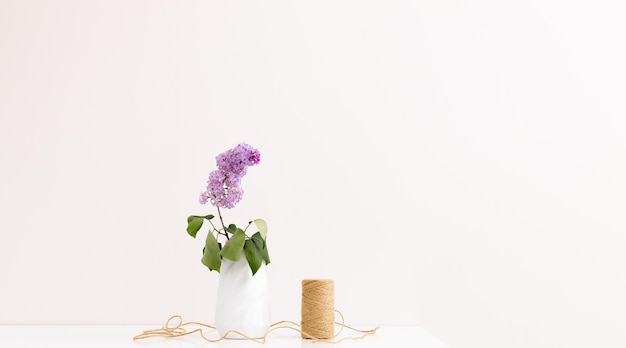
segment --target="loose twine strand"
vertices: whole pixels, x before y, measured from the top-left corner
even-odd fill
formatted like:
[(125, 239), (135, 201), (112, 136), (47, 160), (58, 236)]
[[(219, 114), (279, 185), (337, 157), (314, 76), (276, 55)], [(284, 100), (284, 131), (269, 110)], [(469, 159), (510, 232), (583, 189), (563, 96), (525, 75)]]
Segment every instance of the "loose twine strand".
[[(251, 337), (237, 330), (230, 330), (217, 339), (207, 338), (203, 329), (217, 330), (215, 326), (210, 325), (199, 322), (183, 322), (181, 315), (174, 315), (169, 318), (163, 327), (159, 329), (147, 330), (132, 338), (136, 340), (155, 337), (174, 338), (199, 333), (202, 338), (209, 342), (218, 342), (224, 340), (231, 333), (236, 334), (245, 339), (259, 343), (264, 344), (269, 334), (275, 330), (284, 329), (292, 330), (300, 333), (302, 338), (311, 339), (315, 342), (338, 343), (348, 339), (353, 340), (362, 339), (377, 332), (379, 327), (367, 330), (360, 330), (346, 325), (344, 315), (339, 311), (334, 309), (334, 281), (329, 279), (303, 279), (302, 284), (302, 305), (301, 309), (302, 319), (301, 324), (285, 320), (271, 324), (269, 330), (261, 337)], [(362, 334), (353, 338), (349, 336), (338, 339), (344, 328)], [(335, 322), (335, 312), (341, 318), (340, 322)], [(334, 334), (334, 328), (337, 324), (340, 328), (338, 332)], [(193, 326), (200, 326), (189, 330), (184, 327)]]
[[(295, 322), (286, 320), (277, 322), (270, 325), (270, 328), (265, 335), (259, 338), (250, 337), (241, 332), (234, 330), (226, 332), (220, 337), (216, 339), (207, 338), (203, 329), (207, 329), (216, 330), (215, 326), (199, 322), (183, 322), (181, 315), (174, 315), (170, 317), (162, 328), (158, 329), (147, 330), (140, 334), (133, 337), (134, 340), (146, 339), (152, 337), (173, 338), (185, 336), (197, 333), (205, 340), (209, 342), (219, 342), (225, 339), (229, 334), (233, 333), (239, 335), (247, 340), (256, 342), (264, 345), (268, 335), (275, 330), (284, 329), (292, 330), (300, 333), (303, 337), (312, 339), (315, 342), (323, 342), (335, 344), (347, 340), (355, 340), (362, 339), (368, 336), (376, 333), (379, 327), (367, 330), (360, 330), (352, 327), (345, 324), (345, 319), (343, 315), (339, 310), (334, 310), (341, 317), (341, 322), (335, 322), (334, 324), (339, 326), (340, 330), (331, 338), (318, 338), (304, 332), (301, 326)], [(361, 333), (361, 335), (354, 337), (349, 336), (337, 339), (344, 328)], [(184, 327), (193, 326), (201, 326), (191, 330), (189, 330)]]

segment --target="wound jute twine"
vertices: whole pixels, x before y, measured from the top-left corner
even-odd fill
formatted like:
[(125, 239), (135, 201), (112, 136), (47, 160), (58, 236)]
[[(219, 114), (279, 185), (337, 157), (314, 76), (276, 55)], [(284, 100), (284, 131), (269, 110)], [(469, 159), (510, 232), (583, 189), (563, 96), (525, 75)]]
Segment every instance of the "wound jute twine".
[[(259, 343), (264, 344), (269, 334), (273, 331), (280, 329), (292, 330), (300, 333), (302, 338), (311, 339), (315, 342), (338, 343), (345, 340), (357, 340), (376, 333), (379, 327), (367, 330), (360, 330), (346, 325), (343, 314), (339, 311), (334, 309), (334, 281), (327, 279), (304, 279), (302, 283), (302, 305), (301, 312), (302, 316), (300, 325), (292, 321), (284, 320), (271, 324), (269, 329), (263, 337), (257, 338), (248, 336), (236, 330), (229, 331), (215, 339), (207, 338), (203, 329), (216, 330), (215, 326), (199, 322), (184, 322), (180, 315), (171, 316), (160, 329), (147, 330), (132, 339), (137, 340), (154, 337), (171, 338), (185, 336), (197, 333), (205, 340), (209, 342), (218, 342), (224, 340), (231, 333), (239, 335), (245, 339)], [(358, 336), (349, 336), (338, 338), (344, 328), (360, 333)], [(340, 322), (335, 322), (335, 313), (340, 317)], [(339, 327), (338, 333), (334, 333), (335, 326)]]
[(301, 334), (302, 338), (306, 338), (329, 339), (334, 337), (335, 310), (334, 309), (334, 281), (329, 279), (303, 279), (302, 284), (301, 324)]

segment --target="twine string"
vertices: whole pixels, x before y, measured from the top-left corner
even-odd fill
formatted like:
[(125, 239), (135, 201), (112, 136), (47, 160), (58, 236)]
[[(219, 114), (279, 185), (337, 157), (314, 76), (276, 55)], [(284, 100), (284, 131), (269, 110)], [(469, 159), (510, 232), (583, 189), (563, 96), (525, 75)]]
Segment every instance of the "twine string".
[[(224, 333), (221, 337), (214, 339), (208, 338), (205, 334), (204, 329), (215, 330), (215, 326), (199, 322), (184, 322), (181, 315), (173, 315), (166, 321), (165, 325), (158, 329), (146, 330), (132, 338), (135, 340), (145, 339), (154, 337), (173, 338), (185, 336), (197, 333), (205, 340), (209, 342), (219, 342), (225, 339), (229, 334), (233, 333), (239, 335), (245, 339), (262, 344), (266, 342), (267, 337), (271, 332), (281, 329), (293, 330), (303, 335), (302, 337), (309, 338), (316, 342), (323, 342), (335, 344), (347, 340), (355, 340), (362, 339), (368, 336), (376, 333), (379, 327), (366, 330), (362, 330), (346, 325), (344, 316), (339, 310), (333, 310), (341, 317), (341, 322), (334, 322), (334, 324), (340, 327), (339, 331), (330, 338), (325, 338), (317, 337), (303, 331), (302, 326), (292, 321), (284, 320), (271, 324), (269, 329), (264, 336), (257, 338), (248, 336), (243, 333), (236, 330), (232, 330)], [(358, 336), (347, 336), (337, 340), (337, 338), (344, 328), (362, 334)], [(195, 329), (186, 329), (191, 326)]]
[[(334, 281), (330, 279), (303, 279), (302, 284), (302, 291), (301, 324), (285, 320), (271, 324), (267, 332), (261, 337), (251, 337), (237, 330), (231, 330), (216, 339), (212, 339), (205, 336), (204, 329), (216, 330), (215, 326), (210, 325), (199, 322), (183, 322), (181, 315), (173, 315), (168, 319), (163, 327), (159, 329), (147, 330), (132, 338), (136, 340), (157, 337), (170, 338), (179, 337), (198, 333), (205, 340), (209, 342), (218, 342), (224, 340), (231, 334), (236, 334), (245, 339), (259, 343), (264, 344), (269, 334), (276, 330), (283, 329), (297, 331), (304, 339), (311, 339), (315, 342), (338, 343), (348, 339), (355, 340), (363, 338), (376, 333), (379, 327), (367, 330), (360, 330), (346, 325), (344, 315), (339, 311), (334, 309)], [(348, 336), (337, 339), (345, 328), (361, 334), (357, 336)], [(336, 322), (336, 314), (340, 317), (340, 322)], [(335, 326), (339, 326), (338, 332), (334, 333)], [(196, 327), (192, 329), (188, 327)]]

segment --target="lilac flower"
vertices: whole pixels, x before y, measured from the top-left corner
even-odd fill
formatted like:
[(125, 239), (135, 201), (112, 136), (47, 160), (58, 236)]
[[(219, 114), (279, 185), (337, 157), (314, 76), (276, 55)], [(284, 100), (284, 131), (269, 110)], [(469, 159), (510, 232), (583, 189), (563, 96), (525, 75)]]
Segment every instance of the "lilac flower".
[(223, 168), (232, 168), (234, 171), (238, 168), (244, 168), (248, 166), (257, 165), (260, 161), (260, 152), (248, 144), (242, 143), (233, 148), (217, 156), (216, 159), (218, 167)]
[(224, 185), (228, 187), (235, 187), (239, 186), (243, 177), (247, 172), (247, 168), (242, 168), (244, 169), (238, 172), (229, 172), (224, 181)]
[(215, 203), (214, 205), (218, 205), (229, 209), (234, 207), (242, 198), (243, 194), (243, 189), (239, 188), (241, 187), (230, 188), (230, 189), (226, 190), (226, 194), (224, 196), (220, 197), (220, 201)]
[(247, 172), (247, 167), (260, 163), (260, 151), (245, 143), (241, 143), (234, 148), (216, 156), (216, 161), (218, 169), (210, 173), (206, 191), (201, 193), (199, 201), (205, 205), (209, 200), (212, 205), (219, 207), (232, 208), (242, 199), (243, 191), (239, 186), (243, 177)]
[(205, 191), (206, 192), (201, 192), (199, 199), (199, 202), (202, 204), (206, 204), (210, 198), (207, 192)]

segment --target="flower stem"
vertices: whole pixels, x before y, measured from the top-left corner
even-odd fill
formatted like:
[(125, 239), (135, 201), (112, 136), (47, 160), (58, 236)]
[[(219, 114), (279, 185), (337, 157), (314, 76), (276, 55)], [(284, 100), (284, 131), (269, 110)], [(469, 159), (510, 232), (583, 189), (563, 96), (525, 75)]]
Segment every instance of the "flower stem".
[(223, 235), (224, 234), (226, 237), (228, 241), (229, 239), (228, 233), (227, 231), (223, 220), (219, 206), (215, 206), (217, 207), (218, 214), (224, 231)]

